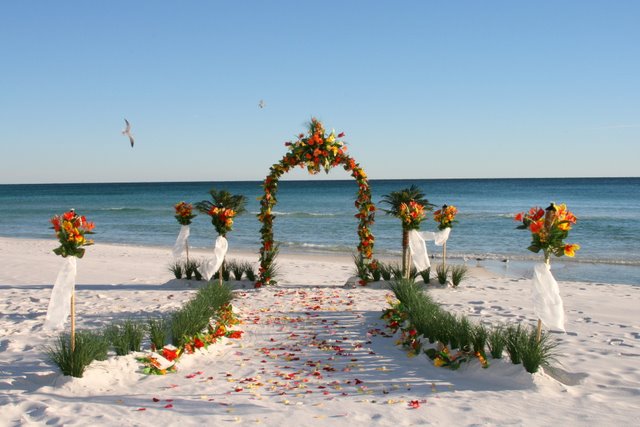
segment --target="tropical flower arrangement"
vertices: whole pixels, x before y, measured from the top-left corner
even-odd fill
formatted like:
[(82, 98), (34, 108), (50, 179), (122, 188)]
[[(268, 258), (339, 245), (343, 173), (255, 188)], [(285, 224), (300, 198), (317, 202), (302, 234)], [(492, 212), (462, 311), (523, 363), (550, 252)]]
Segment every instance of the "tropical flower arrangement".
[(239, 330), (233, 330), (232, 327), (240, 323), (232, 310), (231, 304), (226, 304), (217, 311), (215, 317), (216, 321), (208, 326), (206, 332), (202, 332), (189, 337), (184, 340), (184, 344), (179, 347), (171, 345), (166, 345), (161, 349), (136, 359), (143, 364), (143, 373), (149, 374), (160, 375), (176, 372), (177, 368), (175, 365), (184, 354), (191, 354), (200, 349), (206, 349), (209, 345), (214, 344), (222, 338), (239, 339), (242, 337), (243, 331)]
[(85, 251), (84, 247), (91, 245), (95, 242), (85, 237), (88, 234), (93, 234), (93, 230), (95, 226), (93, 222), (87, 221), (85, 217), (78, 215), (73, 209), (62, 214), (52, 217), (50, 221), (61, 245), (53, 250), (54, 253), (63, 257), (73, 256), (79, 258), (83, 258)]
[(452, 228), (454, 222), (458, 222), (454, 219), (458, 213), (458, 209), (452, 205), (443, 205), (442, 208), (434, 212), (433, 216), (435, 221), (438, 223), (438, 229), (443, 230), (446, 228)]
[(236, 212), (232, 209), (223, 207), (219, 207), (213, 206), (206, 213), (211, 217), (211, 221), (215, 228), (218, 234), (224, 236), (230, 231), (232, 231), (233, 222)]
[(205, 200), (197, 203), (196, 206), (200, 211), (210, 216), (212, 224), (220, 236), (224, 236), (233, 229), (234, 218), (245, 211), (246, 197), (242, 195), (234, 195), (224, 190), (218, 191), (212, 188), (210, 192), (213, 202)]
[[(372, 258), (375, 239), (369, 228), (373, 223), (376, 208), (371, 201), (371, 192), (366, 174), (356, 161), (346, 154), (347, 148), (344, 142), (339, 139), (343, 137), (344, 133), (335, 134), (333, 130), (327, 134), (322, 123), (316, 119), (312, 117), (307, 134), (300, 133), (295, 142), (285, 142), (288, 151), (281, 160), (270, 168), (270, 172), (263, 182), (264, 195), (260, 199), (260, 212), (257, 216), (262, 225), (261, 230), (261, 240), (259, 278), (254, 286), (259, 287), (276, 283), (274, 279), (276, 271), (274, 263), (278, 250), (273, 237), (273, 222), (276, 216), (271, 212), (277, 201), (277, 188), (280, 177), (294, 167), (299, 166), (306, 169), (311, 174), (318, 174), (322, 168), (327, 173), (331, 168), (341, 165), (356, 181), (358, 185), (358, 191), (355, 206), (358, 212), (355, 216), (359, 221), (357, 231), (359, 237), (358, 254), (367, 264)], [(362, 278), (361, 284), (366, 284), (366, 278)]]
[(193, 214), (193, 206), (189, 203), (183, 202), (178, 203), (174, 206), (175, 210), (175, 217), (179, 224), (184, 225), (190, 225), (192, 221), (197, 215)]
[(399, 209), (399, 216), (403, 223), (403, 228), (410, 230), (415, 229), (419, 229), (421, 221), (425, 218), (425, 206), (419, 203), (414, 200), (412, 200), (407, 203), (401, 203)]
[(521, 229), (528, 229), (531, 233), (531, 244), (527, 249), (535, 253), (544, 252), (545, 260), (547, 262), (552, 254), (558, 257), (565, 255), (569, 257), (575, 256), (575, 252), (580, 249), (580, 245), (567, 243), (564, 241), (568, 236), (570, 230), (577, 222), (576, 216), (568, 210), (565, 204), (556, 205), (552, 203), (545, 209), (538, 207), (533, 207), (527, 212), (521, 212), (515, 215), (514, 219), (522, 224), (516, 228)]

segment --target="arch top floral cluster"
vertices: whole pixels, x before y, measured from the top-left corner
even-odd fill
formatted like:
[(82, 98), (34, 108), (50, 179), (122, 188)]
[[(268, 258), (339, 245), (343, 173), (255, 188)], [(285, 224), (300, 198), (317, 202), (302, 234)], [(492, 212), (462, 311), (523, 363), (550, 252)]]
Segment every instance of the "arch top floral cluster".
[[(282, 160), (291, 166), (299, 165), (306, 168), (310, 174), (318, 174), (322, 168), (327, 174), (331, 168), (340, 164), (347, 150), (345, 143), (337, 138), (343, 138), (344, 133), (340, 133), (336, 135), (334, 129), (327, 135), (322, 123), (313, 117), (309, 125), (309, 134), (305, 136), (303, 133), (299, 134), (296, 142), (286, 142), (285, 146), (289, 147), (289, 152)], [(353, 165), (355, 168), (355, 161)]]
[(456, 222), (455, 218), (458, 213), (458, 209), (452, 205), (445, 205), (441, 208), (433, 213), (434, 219), (438, 224), (438, 229), (443, 230), (447, 228), (452, 228), (454, 222)]
[(335, 134), (333, 130), (327, 134), (321, 122), (313, 118), (309, 125), (308, 134), (299, 134), (296, 142), (285, 142), (289, 150), (280, 161), (272, 166), (269, 174), (263, 182), (264, 194), (259, 200), (261, 208), (258, 218), (261, 223), (262, 246), (260, 250), (260, 257), (259, 278), (256, 283), (256, 287), (273, 284), (272, 274), (273, 270), (272, 266), (277, 250), (273, 237), (273, 221), (275, 217), (272, 213), (272, 209), (277, 202), (277, 187), (279, 178), (294, 167), (299, 166), (306, 169), (311, 174), (316, 174), (323, 170), (328, 173), (331, 168), (342, 165), (345, 171), (349, 171), (358, 184), (358, 190), (355, 206), (359, 212), (354, 216), (359, 219), (358, 230), (359, 241), (358, 250), (361, 257), (367, 261), (371, 260), (373, 253), (373, 247), (375, 239), (369, 228), (373, 224), (376, 207), (371, 200), (371, 192), (366, 173), (355, 160), (346, 154), (347, 148), (344, 142), (339, 139), (343, 137), (344, 133)]

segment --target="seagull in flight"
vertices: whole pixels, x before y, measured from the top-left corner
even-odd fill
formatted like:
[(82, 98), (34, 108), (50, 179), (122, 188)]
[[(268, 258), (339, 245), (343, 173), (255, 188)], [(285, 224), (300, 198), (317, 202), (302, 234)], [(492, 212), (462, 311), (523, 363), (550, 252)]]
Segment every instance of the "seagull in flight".
[(265, 107), (265, 103), (264, 100), (260, 100), (258, 105), (261, 109)]
[(123, 129), (122, 134), (128, 136), (129, 139), (131, 144), (132, 149), (134, 145), (134, 139), (130, 132), (131, 128), (131, 126), (127, 119), (125, 118), (124, 120), (126, 124), (126, 126), (124, 130)]

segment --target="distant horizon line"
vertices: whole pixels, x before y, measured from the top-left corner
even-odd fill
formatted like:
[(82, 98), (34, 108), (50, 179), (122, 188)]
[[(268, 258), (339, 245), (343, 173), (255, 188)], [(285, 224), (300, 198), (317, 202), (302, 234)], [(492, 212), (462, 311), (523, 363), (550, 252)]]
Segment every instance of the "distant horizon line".
[[(574, 177), (508, 177), (460, 178), (378, 178), (368, 179), (372, 182), (379, 181), (453, 181), (476, 180), (552, 180), (568, 179), (572, 180), (603, 179), (638, 179), (640, 176), (601, 176), (597, 177), (583, 176), (578, 176)], [(0, 186), (19, 185), (72, 185), (95, 184), (105, 185), (114, 184), (155, 184), (196, 183), (241, 183), (262, 182), (263, 179), (258, 180), (252, 179), (244, 179), (242, 180), (196, 180), (174, 181), (104, 181), (82, 182), (37, 182), (15, 183), (0, 183)], [(300, 179), (294, 178), (287, 181), (302, 182), (350, 182), (354, 179)]]

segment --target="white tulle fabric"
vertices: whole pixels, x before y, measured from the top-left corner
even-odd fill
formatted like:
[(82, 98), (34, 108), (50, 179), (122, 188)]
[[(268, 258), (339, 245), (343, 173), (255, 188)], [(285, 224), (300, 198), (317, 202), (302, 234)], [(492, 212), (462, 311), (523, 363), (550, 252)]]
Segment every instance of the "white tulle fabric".
[(422, 271), (430, 268), (430, 262), (426, 245), (426, 240), (433, 240), (437, 246), (442, 246), (448, 239), (452, 228), (445, 228), (444, 230), (433, 232), (419, 232), (416, 230), (411, 230), (409, 233), (409, 249), (413, 263), (418, 271)]
[(76, 257), (70, 256), (63, 259), (63, 263), (59, 271), (53, 287), (44, 324), (44, 329), (49, 330), (59, 330), (63, 328), (66, 321), (70, 314), (71, 297), (74, 291), (77, 268)]
[(215, 241), (213, 257), (205, 260), (203, 264), (203, 269), (202, 274), (204, 278), (208, 281), (220, 268), (223, 262), (228, 249), (228, 242), (226, 238), (222, 236), (218, 236)]
[(534, 265), (533, 286), (533, 290), (534, 312), (546, 327), (549, 329), (565, 331), (564, 325), (565, 324), (563, 302), (560, 296), (558, 285), (550, 270), (550, 265), (543, 263)]
[(179, 259), (183, 254), (185, 250), (187, 240), (190, 234), (190, 229), (189, 225), (182, 225), (176, 241), (173, 248), (172, 252), (175, 259)]

